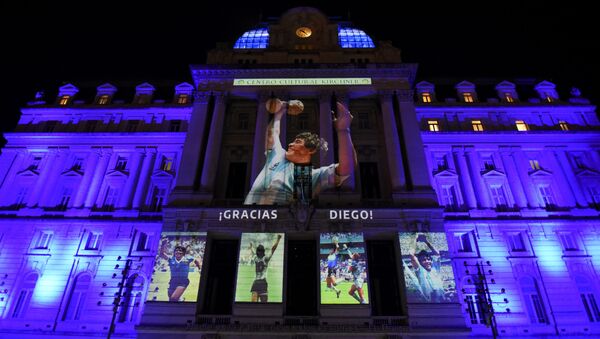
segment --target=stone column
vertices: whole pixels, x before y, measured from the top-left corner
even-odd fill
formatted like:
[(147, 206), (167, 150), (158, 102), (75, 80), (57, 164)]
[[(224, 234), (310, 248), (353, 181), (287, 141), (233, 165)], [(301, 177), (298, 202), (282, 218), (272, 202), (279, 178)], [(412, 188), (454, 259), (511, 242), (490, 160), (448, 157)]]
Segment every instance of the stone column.
[(266, 108), (266, 102), (269, 98), (268, 94), (264, 92), (259, 92), (257, 100), (258, 103), (257, 108), (256, 122), (253, 148), (250, 184), (252, 184), (262, 169), (265, 163), (266, 157), (265, 153), (267, 128), (270, 115)]
[(132, 159), (128, 162), (129, 168), (129, 174), (124, 186), (124, 190), (121, 194), (119, 201), (116, 207), (126, 209), (131, 207), (131, 202), (133, 198), (134, 192), (134, 187), (137, 182), (141, 167), (141, 162), (143, 155), (143, 149), (135, 149), (132, 153), (130, 159)]
[(485, 208), (491, 208), (492, 206), (491, 201), (488, 190), (482, 177), (479, 163), (478, 158), (475, 151), (472, 147), (465, 147), (465, 152), (468, 162), (470, 170), (470, 175), (474, 188), (476, 196), (477, 195), (480, 207)]
[(192, 109), (191, 117), (189, 122), (183, 149), (182, 158), (179, 169), (179, 175), (177, 176), (176, 189), (189, 190), (193, 190), (196, 177), (199, 175), (199, 158), (201, 154), (202, 144), (204, 139), (205, 123), (206, 123), (211, 95), (206, 92), (197, 92), (195, 98), (194, 105)]
[(27, 203), (27, 207), (36, 207), (39, 203), (45, 187), (46, 189), (49, 177), (52, 172), (58, 156), (58, 150), (49, 150), (47, 157), (44, 162), (44, 166), (39, 175), (32, 192), (28, 199)]
[(92, 179), (88, 193), (86, 197), (84, 207), (89, 208), (93, 208), (104, 178), (105, 173), (107, 169), (109, 162), (113, 154), (111, 150), (103, 150), (100, 158), (98, 166), (97, 166)]
[[(2, 206), (7, 206), (11, 205), (15, 202), (15, 198), (16, 191), (11, 191), (15, 185), (15, 180), (17, 173), (23, 169), (23, 163), (27, 156), (27, 152), (23, 150), (15, 151), (16, 154), (7, 166), (8, 170), (4, 179), (1, 183), (0, 190), (0, 201), (2, 204)], [(6, 152), (1, 155), (5, 161), (8, 153)]]
[[(554, 148), (547, 148), (544, 152), (542, 152), (544, 161), (548, 163), (548, 167), (553, 174), (553, 180), (556, 185), (553, 190), (553, 192), (557, 201), (557, 206), (566, 207), (575, 207), (576, 205), (575, 195), (571, 187), (567, 177), (561, 165), (558, 160)], [(540, 162), (543, 167), (544, 162)]]
[(383, 128), (385, 139), (388, 163), (391, 177), (392, 191), (402, 191), (406, 183), (399, 137), (393, 109), (392, 92), (387, 91), (385, 92), (379, 92), (379, 98), (382, 112)]
[(525, 156), (522, 150), (518, 150), (513, 152), (513, 159), (515, 163), (527, 200), (528, 205), (532, 208), (540, 208), (540, 202), (538, 198), (537, 190), (529, 176), (529, 166), (528, 161)]
[(211, 123), (208, 140), (206, 148), (206, 153), (203, 165), (201, 180), (201, 189), (207, 192), (213, 193), (216, 172), (218, 167), (219, 158), (222, 139), (224, 119), (225, 115), (227, 95), (224, 93), (215, 94), (215, 109)]
[[(55, 159), (55, 163), (47, 179), (44, 183), (44, 188), (41, 194), (39, 199), (38, 206), (43, 207), (52, 207), (56, 206), (57, 201), (53, 199), (57, 193), (62, 194), (63, 187), (58, 187), (56, 186), (59, 181), (61, 175), (66, 168), (66, 162), (69, 157), (69, 152), (64, 150), (59, 150)], [(58, 190), (62, 190), (59, 193)]]
[(477, 201), (469, 172), (467, 163), (465, 158), (464, 149), (461, 147), (453, 147), (452, 152), (456, 160), (458, 173), (460, 182), (465, 196), (467, 205), (469, 209), (477, 209)]
[(499, 150), (504, 166), (509, 186), (511, 190), (515, 200), (515, 202), (519, 208), (527, 208), (528, 203), (520, 178), (513, 159), (513, 151), (509, 148), (502, 148)]
[(588, 203), (586, 199), (582, 189), (577, 179), (564, 150), (556, 150), (553, 152), (559, 165), (567, 179), (567, 180), (572, 191), (578, 206), (581, 207), (587, 207)]
[(144, 157), (140, 175), (133, 198), (132, 209), (141, 209), (144, 203), (143, 199), (146, 194), (151, 177), (156, 157), (156, 149), (146, 149), (145, 157)]
[(87, 161), (84, 168), (84, 174), (81, 180), (78, 188), (75, 197), (73, 205), (74, 208), (79, 208), (83, 206), (86, 195), (90, 188), (91, 181), (101, 155), (100, 151), (93, 149), (89, 153)]

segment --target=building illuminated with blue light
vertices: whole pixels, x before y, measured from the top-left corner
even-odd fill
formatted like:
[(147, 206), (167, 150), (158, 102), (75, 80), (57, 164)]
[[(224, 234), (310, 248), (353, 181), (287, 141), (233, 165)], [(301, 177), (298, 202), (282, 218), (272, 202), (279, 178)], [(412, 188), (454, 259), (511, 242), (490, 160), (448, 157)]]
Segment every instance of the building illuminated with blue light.
[[(191, 83), (170, 84), (168, 89), (142, 82), (133, 93), (108, 83), (97, 86), (93, 98), (83, 95), (88, 89), (71, 84), (61, 86), (53, 100), (39, 96), (23, 108), (16, 131), (4, 134), (7, 142), (0, 155), (0, 338), (77, 337), (129, 337), (152, 338), (268, 336), (279, 337), (356, 336), (373, 338), (452, 335), (456, 337), (552, 335), (600, 335), (599, 279), (600, 251), (600, 123), (594, 106), (575, 89), (561, 94), (552, 82), (519, 79), (512, 81), (416, 81), (417, 64), (401, 63), (400, 51), (387, 42), (374, 42), (364, 31), (326, 17), (317, 9), (302, 7), (286, 11), (279, 19), (247, 31), (233, 44), (220, 44), (209, 52), (206, 65), (191, 65)], [(357, 162), (353, 173), (303, 206), (295, 200), (288, 206), (243, 205), (244, 197), (265, 167), (265, 133), (272, 119), (264, 102), (272, 98), (302, 100), (304, 113), (281, 120), (281, 138), (286, 145), (302, 131), (316, 131), (331, 147), (312, 156), (315, 168), (339, 162), (340, 131), (331, 118), (332, 102), (339, 101), (352, 111), (351, 137)], [(282, 281), (269, 280), (270, 302), (260, 303), (240, 300), (251, 292), (239, 281), (246, 270), (255, 278), (245, 236), (265, 233), (267, 251), (282, 258), (267, 270), (272, 280), (281, 264)], [(367, 299), (354, 302), (350, 297), (358, 284), (356, 270), (359, 256), (363, 263)], [(335, 286), (322, 287), (329, 278), (327, 256), (342, 254)], [(184, 260), (168, 253), (169, 246), (184, 244)], [(440, 260), (437, 273), (452, 280), (438, 278), (423, 262)], [(417, 246), (430, 252), (422, 263)], [(273, 244), (269, 233), (286, 235)], [(448, 295), (426, 294), (437, 289)]]

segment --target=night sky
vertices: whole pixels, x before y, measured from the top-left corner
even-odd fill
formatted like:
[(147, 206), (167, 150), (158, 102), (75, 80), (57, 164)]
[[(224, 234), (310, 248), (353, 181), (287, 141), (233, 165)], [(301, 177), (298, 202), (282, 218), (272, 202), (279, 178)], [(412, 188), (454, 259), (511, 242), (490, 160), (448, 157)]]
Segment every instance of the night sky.
[[(600, 98), (600, 86), (594, 81), (600, 78), (600, 42), (597, 13), (588, 6), (572, 0), (557, 7), (554, 2), (520, 1), (489, 1), (485, 7), (462, 1), (446, 1), (436, 5), (434, 1), (364, 1), (360, 3), (323, 0), (319, 1), (247, 1), (242, 4), (220, 1), (209, 4), (205, 1), (187, 1), (135, 2), (122, 0), (120, 4), (105, 1), (84, 5), (76, 5), (53, 1), (43, 5), (20, 1), (16, 4), (1, 4), (0, 16), (2, 52), (1, 132), (10, 131), (16, 124), (20, 107), (33, 98), (35, 91), (43, 89), (54, 96), (58, 86), (66, 82), (96, 86), (105, 82), (138, 84), (146, 81), (191, 82), (188, 65), (204, 63), (206, 52), (219, 41), (235, 41), (238, 36), (258, 23), (259, 19), (279, 16), (288, 9), (300, 5), (317, 7), (330, 17), (350, 18), (354, 26), (367, 32), (375, 41), (388, 40), (402, 50), (403, 62), (420, 63), (417, 78), (426, 80), (445, 77), (469, 80), (480, 78), (510, 79), (518, 76), (554, 81), (563, 97), (573, 85), (596, 105)], [(401, 5), (401, 10), (393, 10), (392, 2)]]

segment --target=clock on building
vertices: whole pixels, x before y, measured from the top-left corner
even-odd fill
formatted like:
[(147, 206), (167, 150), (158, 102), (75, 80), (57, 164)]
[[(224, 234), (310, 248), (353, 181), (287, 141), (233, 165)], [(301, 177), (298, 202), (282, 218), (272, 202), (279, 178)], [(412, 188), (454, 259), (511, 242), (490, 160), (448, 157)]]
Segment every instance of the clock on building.
[(296, 31), (296, 35), (301, 38), (307, 38), (311, 36), (312, 35), (312, 31), (310, 28), (306, 27), (299, 27)]

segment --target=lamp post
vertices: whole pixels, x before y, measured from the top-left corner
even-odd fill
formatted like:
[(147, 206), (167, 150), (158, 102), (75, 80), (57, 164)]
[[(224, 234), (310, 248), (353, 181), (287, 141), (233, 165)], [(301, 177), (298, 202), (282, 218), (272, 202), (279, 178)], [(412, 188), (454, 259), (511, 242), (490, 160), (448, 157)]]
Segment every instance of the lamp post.
[[(129, 271), (131, 267), (132, 260), (127, 258), (125, 266), (122, 272), (121, 282), (119, 284), (119, 289), (113, 303), (113, 313), (108, 333), (107, 339), (110, 339), (112, 334), (115, 329), (115, 323), (123, 292), (127, 279), (129, 275)], [(114, 268), (118, 268), (118, 264), (117, 266)]]

